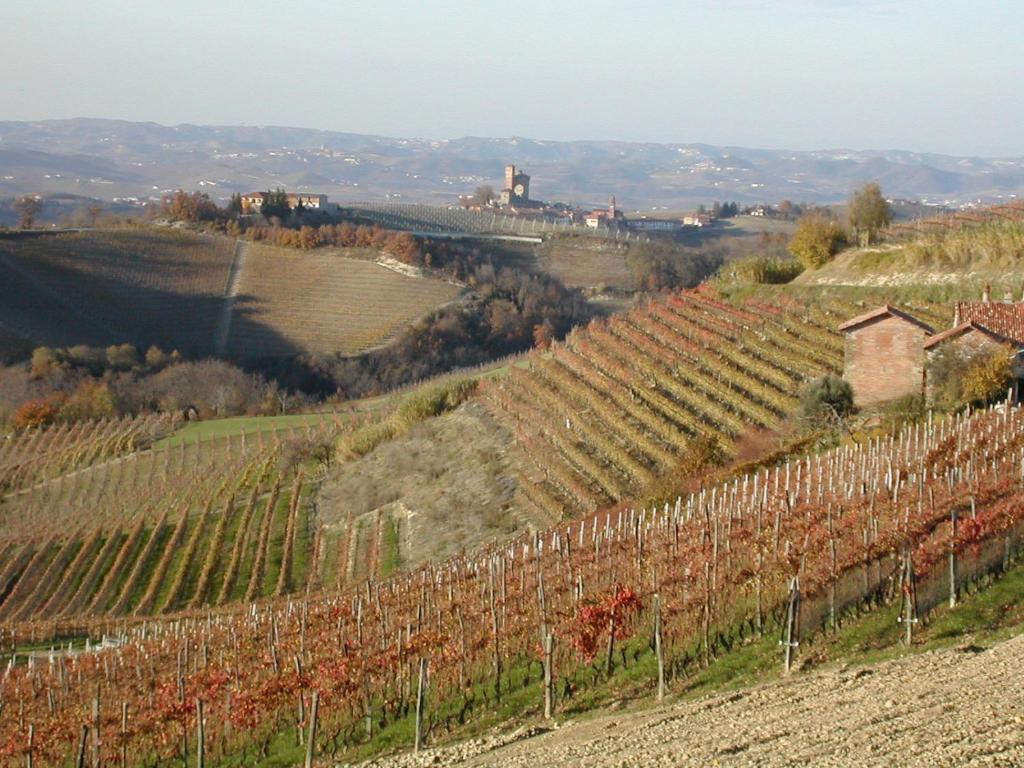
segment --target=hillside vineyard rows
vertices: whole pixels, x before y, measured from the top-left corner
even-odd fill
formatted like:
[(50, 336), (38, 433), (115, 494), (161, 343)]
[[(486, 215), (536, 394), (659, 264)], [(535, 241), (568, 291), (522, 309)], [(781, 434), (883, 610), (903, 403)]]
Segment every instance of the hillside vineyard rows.
[(6, 484), (0, 510), (0, 621), (74, 623), (90, 616), (146, 615), (236, 602), (302, 590), (319, 579), (321, 547), (311, 514), (311, 492), (317, 478), (302, 457), (317, 445), (331, 442), (341, 425), (336, 421), (281, 433), (247, 435), (127, 452), (128, 446), (142, 434), (152, 440), (160, 426), (170, 426), (155, 417), (140, 417), (132, 422), (104, 422), (25, 433), (5, 447), (1, 472)]
[(519, 235), (526, 236), (557, 233), (570, 233), (601, 238), (618, 237), (617, 233), (605, 227), (591, 228), (578, 222), (543, 220), (496, 212), (467, 210), (460, 207), (427, 205), (410, 203), (356, 203), (351, 205), (353, 212), (375, 224), (391, 229), (431, 232)]
[[(1024, 515), (1024, 411), (1004, 407), (907, 428), (897, 434), (747, 475), (654, 509), (603, 514), (527, 535), (469, 558), (456, 558), (383, 581), (369, 580), (349, 591), (253, 604), (243, 609), (187, 614), (171, 620), (120, 622), (110, 648), (32, 656), (28, 664), (9, 664), (0, 687), (7, 714), (0, 722), (0, 758), (25, 760), (30, 751), (36, 765), (65, 763), (88, 743), (111, 759), (122, 753), (131, 763), (168, 764), (197, 749), (197, 711), (204, 713), (202, 735), (206, 758), (214, 762), (230, 755), (250, 762), (279, 735), (304, 729), (316, 710), (315, 751), (328, 756), (409, 715), (416, 697), (418, 669), (428, 692), (425, 729), (434, 738), (520, 689), (546, 665), (556, 706), (615, 668), (628, 664), (653, 641), (663, 648), (668, 686), (692, 664), (708, 663), (724, 637), (739, 625), (759, 631), (778, 615), (795, 583), (807, 602), (826, 601), (825, 623), (851, 604), (885, 589), (901, 596), (913, 621), (915, 586), (922, 578), (951, 571), (983, 541), (994, 541), (1008, 558)], [(25, 625), (10, 625), (7, 640), (24, 641)]]
[(240, 358), (294, 354), (298, 351), (352, 354), (387, 342), (400, 330), (434, 308), (457, 297), (461, 291), (460, 286), (439, 280), (406, 276), (369, 261), (344, 258), (336, 254), (290, 252), (254, 244), (248, 246), (249, 254), (239, 284), (239, 291), (229, 343), (229, 353)]
[[(521, 495), (547, 512), (589, 513), (635, 495), (657, 477), (675, 466), (696, 437), (714, 438), (727, 454), (746, 431), (772, 427), (797, 405), (796, 395), (804, 382), (826, 373), (838, 373), (842, 365), (842, 336), (835, 330), (840, 321), (863, 310), (850, 302), (833, 300), (809, 307), (783, 295), (774, 304), (756, 300), (731, 303), (704, 287), (652, 300), (644, 307), (576, 330), (546, 353), (533, 352), (528, 370), (514, 369), (510, 378), (487, 385), (486, 397), (517, 435), (527, 470), (519, 477)], [(923, 306), (927, 318), (936, 311)]]
[(461, 294), (461, 286), (440, 279), (404, 275), (373, 262), (378, 253), (367, 249), (315, 253), (256, 244), (240, 244), (231, 238), (170, 230), (102, 231), (0, 239), (0, 356), (4, 355), (5, 335), (39, 345), (64, 347), (82, 343), (97, 346), (130, 343), (144, 350), (150, 345), (192, 356), (219, 354), (217, 338), (227, 312), (224, 341), (231, 356), (246, 360), (304, 353), (353, 354), (386, 343), (410, 323)]
[[(65, 346), (83, 342), (99, 346), (116, 343), (155, 344), (166, 350), (177, 349), (184, 353), (209, 354), (211, 350), (206, 340), (216, 325), (234, 250), (233, 240), (173, 231), (127, 231), (92, 232), (0, 241), (0, 323), (41, 345)], [(73, 326), (74, 337), (66, 335)]]

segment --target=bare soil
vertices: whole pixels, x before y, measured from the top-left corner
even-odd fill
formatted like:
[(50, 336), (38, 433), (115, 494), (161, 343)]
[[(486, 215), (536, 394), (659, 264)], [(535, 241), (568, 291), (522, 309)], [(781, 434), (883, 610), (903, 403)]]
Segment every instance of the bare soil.
[(1023, 634), (986, 650), (972, 645), (909, 656), (871, 666), (826, 669), (753, 688), (636, 712), (618, 712), (550, 729), (539, 727), (480, 739), (453, 747), (376, 761), (366, 765), (396, 768), (427, 765), (524, 767), (545, 766), (807, 766), (1024, 766), (1024, 638)]

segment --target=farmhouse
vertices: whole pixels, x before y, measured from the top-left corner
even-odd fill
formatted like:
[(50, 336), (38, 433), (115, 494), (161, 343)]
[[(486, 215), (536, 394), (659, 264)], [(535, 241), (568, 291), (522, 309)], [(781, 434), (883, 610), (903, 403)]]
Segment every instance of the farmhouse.
[(992, 302), (987, 287), (981, 301), (956, 302), (954, 309), (954, 325), (940, 334), (910, 315), (887, 305), (853, 318), (838, 327), (845, 334), (844, 377), (853, 388), (855, 403), (859, 406), (868, 406), (923, 392), (930, 401), (932, 392), (926, 374), (928, 364), (944, 350), (952, 349), (965, 355), (1008, 347), (1012, 350), (1013, 400), (1019, 402), (1024, 394), (1024, 301), (1016, 302), (1009, 298), (1001, 302)]
[(845, 335), (844, 354), (844, 377), (853, 389), (855, 403), (859, 406), (871, 405), (920, 393), (924, 385), (925, 369), (924, 341), (935, 333), (929, 326), (896, 308), (885, 305), (872, 311), (853, 318), (838, 327)]
[[(287, 193), (288, 206), (293, 210), (301, 204), (306, 210), (326, 210), (328, 206), (328, 196), (324, 194), (312, 193)], [(265, 192), (251, 192), (241, 196), (242, 209), (244, 213), (259, 213), (265, 196)]]

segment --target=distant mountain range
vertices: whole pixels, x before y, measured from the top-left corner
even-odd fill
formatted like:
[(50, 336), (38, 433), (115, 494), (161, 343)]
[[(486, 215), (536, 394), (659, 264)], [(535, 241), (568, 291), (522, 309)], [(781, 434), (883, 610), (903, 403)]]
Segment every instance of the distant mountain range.
[(887, 195), (944, 205), (1003, 202), (1024, 194), (1024, 158), (958, 157), (902, 151), (823, 150), (819, 151), (766, 150), (696, 144), (668, 144), (604, 141), (546, 141), (522, 138), (405, 139), (286, 127), (165, 125), (99, 119), (77, 119), (33, 122), (0, 122), (0, 197), (29, 193), (78, 195), (103, 199), (156, 199), (171, 189), (204, 190), (217, 200), (234, 193), (283, 186), (290, 190), (323, 192), (339, 202), (391, 200), (448, 204), (486, 183), (499, 190), (505, 163), (513, 163), (532, 175), (531, 193), (534, 198), (587, 205), (604, 203), (614, 194), (623, 209), (685, 208), (717, 200), (750, 203), (792, 201), (837, 202), (847, 199), (851, 190), (868, 179), (878, 181)]

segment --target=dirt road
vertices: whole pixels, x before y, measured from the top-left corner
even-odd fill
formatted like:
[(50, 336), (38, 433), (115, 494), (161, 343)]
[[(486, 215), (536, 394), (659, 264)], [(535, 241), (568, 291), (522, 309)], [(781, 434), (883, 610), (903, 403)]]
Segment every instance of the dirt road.
[(755, 688), (635, 713), (615, 713), (541, 732), (512, 734), (474, 741), (455, 747), (373, 762), (372, 766), (399, 768), (427, 765), (526, 767), (551, 766), (621, 767), (644, 766), (1024, 766), (1024, 635), (984, 650), (974, 647), (927, 653), (867, 667), (841, 668), (809, 673)]

